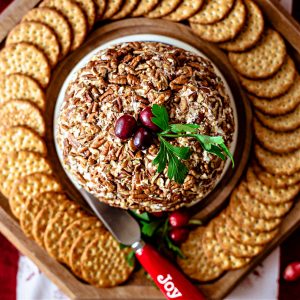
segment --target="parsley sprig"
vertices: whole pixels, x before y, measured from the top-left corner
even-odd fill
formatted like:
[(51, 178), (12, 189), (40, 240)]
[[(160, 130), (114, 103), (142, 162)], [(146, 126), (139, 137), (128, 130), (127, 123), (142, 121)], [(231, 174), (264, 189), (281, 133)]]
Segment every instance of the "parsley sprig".
[(160, 142), (160, 148), (156, 157), (153, 161), (153, 165), (158, 165), (157, 172), (160, 173), (168, 166), (168, 172), (167, 174), (170, 179), (175, 181), (180, 184), (184, 182), (189, 170), (181, 160), (188, 160), (192, 153), (190, 147), (181, 147), (175, 146), (168, 142), (165, 138), (171, 138), (188, 137), (195, 138), (201, 145), (204, 150), (218, 156), (224, 161), (228, 155), (234, 168), (234, 162), (233, 157), (229, 150), (226, 146), (222, 137), (220, 136), (211, 136), (203, 135), (198, 133), (199, 125), (195, 124), (169, 124), (169, 118), (168, 113), (165, 107), (160, 105), (154, 104), (152, 108), (153, 117), (151, 121), (163, 131), (157, 134)]

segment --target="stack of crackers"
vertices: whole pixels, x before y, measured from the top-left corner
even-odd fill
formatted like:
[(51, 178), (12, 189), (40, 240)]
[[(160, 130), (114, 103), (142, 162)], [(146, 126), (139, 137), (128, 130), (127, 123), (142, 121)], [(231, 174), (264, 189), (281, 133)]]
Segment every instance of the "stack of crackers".
[[(299, 76), (293, 60), (287, 52), (285, 42), (279, 33), (275, 30), (265, 26), (263, 14), (253, 0), (235, 1), (210, 1), (220, 3), (218, 11), (224, 13), (221, 19), (215, 20), (213, 13), (209, 21), (196, 16), (190, 19), (190, 24), (193, 32), (205, 40), (216, 43), (220, 48), (227, 51), (230, 63), (237, 72), (241, 83), (253, 105), (255, 113), (253, 120), (253, 127), (255, 135), (254, 150), (255, 154), (251, 161), (245, 176), (232, 193), (228, 207), (204, 227), (200, 227), (190, 234), (189, 238), (182, 246), (183, 253), (188, 258), (177, 260), (183, 271), (193, 279), (204, 282), (213, 280), (222, 275), (225, 271), (240, 268), (250, 262), (251, 258), (259, 254), (270, 241), (278, 234), (282, 220), (292, 207), (295, 198), (300, 192), (300, 87)], [(232, 8), (225, 13), (225, 3)]]

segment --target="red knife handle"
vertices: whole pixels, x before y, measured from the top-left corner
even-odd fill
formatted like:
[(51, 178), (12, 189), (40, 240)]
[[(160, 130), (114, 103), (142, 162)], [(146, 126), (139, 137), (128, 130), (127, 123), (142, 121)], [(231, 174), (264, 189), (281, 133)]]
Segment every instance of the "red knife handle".
[(139, 261), (144, 268), (149, 274), (160, 289), (167, 299), (194, 300), (205, 300), (205, 298), (195, 286), (170, 262), (162, 256), (151, 246), (147, 244), (141, 244), (140, 243), (141, 247), (134, 247), (136, 250), (136, 256)]

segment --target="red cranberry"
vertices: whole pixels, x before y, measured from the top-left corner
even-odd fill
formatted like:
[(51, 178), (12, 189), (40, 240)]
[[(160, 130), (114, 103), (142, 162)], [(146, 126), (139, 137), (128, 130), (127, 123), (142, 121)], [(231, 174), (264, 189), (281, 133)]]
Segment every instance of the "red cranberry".
[(184, 242), (188, 238), (189, 230), (185, 228), (172, 228), (169, 233), (169, 236), (174, 243), (176, 244), (180, 244)]
[(140, 113), (140, 119), (143, 125), (148, 128), (152, 130), (153, 131), (157, 132), (161, 129), (158, 126), (153, 123), (151, 119), (155, 116), (153, 114), (151, 108), (152, 107), (147, 107), (142, 111)]
[(151, 131), (145, 128), (141, 127), (136, 131), (133, 141), (135, 146), (135, 147), (141, 150), (144, 150), (150, 147), (153, 142), (153, 136)]
[(190, 217), (189, 216), (186, 212), (180, 211), (173, 211), (169, 216), (169, 222), (172, 227), (180, 227), (188, 225)]
[(119, 118), (116, 122), (115, 127), (115, 135), (121, 139), (124, 140), (129, 139), (133, 134), (136, 128), (137, 124), (137, 123), (134, 117), (128, 114), (125, 114)]
[(300, 278), (300, 262), (295, 262), (290, 264), (289, 264), (284, 271), (284, 275), (283, 276), (286, 281), (294, 281)]

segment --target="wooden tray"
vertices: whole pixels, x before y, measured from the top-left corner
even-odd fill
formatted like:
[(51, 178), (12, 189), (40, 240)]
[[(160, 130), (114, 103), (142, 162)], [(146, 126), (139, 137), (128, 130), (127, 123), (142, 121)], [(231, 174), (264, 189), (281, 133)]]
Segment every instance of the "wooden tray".
[[(101, 289), (95, 288), (78, 280), (68, 269), (54, 260), (41, 248), (34, 242), (25, 237), (18, 224), (11, 215), (7, 199), (0, 197), (0, 231), (25, 255), (31, 258), (48, 277), (65, 293), (70, 297), (76, 299), (163, 299), (161, 294), (143, 275), (142, 271), (135, 274), (131, 280), (125, 285), (109, 289)], [(135, 19), (111, 23), (106, 28), (102, 27), (99, 33), (103, 42), (112, 38), (112, 34), (130, 34), (137, 33), (141, 26), (149, 29), (148, 33), (157, 33), (177, 38), (179, 33), (182, 40), (191, 44), (196, 47), (200, 47), (203, 52), (207, 51), (226, 77), (232, 79), (233, 84), (236, 85), (236, 77), (234, 72), (227, 64), (227, 58), (220, 51), (195, 37), (186, 26), (161, 20)], [(279, 244), (300, 225), (300, 202), (298, 201), (281, 226), (280, 233), (259, 256), (252, 260), (251, 264), (239, 270), (228, 272), (218, 280), (212, 283), (199, 286), (209, 299), (221, 299), (227, 294), (250, 272)], [(269, 0), (256, 0), (261, 6), (269, 20), (277, 30), (283, 34), (290, 45), (290, 49), (294, 54), (297, 60), (300, 56), (300, 29), (298, 24), (276, 3)], [(83, 46), (69, 57), (58, 67), (53, 76), (51, 85), (48, 90), (49, 104), (47, 118), (48, 129), (47, 136), (47, 142), (52, 159), (59, 173), (56, 154), (53, 147), (52, 122), (53, 109), (55, 100), (50, 91), (55, 92), (55, 84), (61, 85), (59, 78), (65, 76), (67, 71), (61, 67), (73, 64), (72, 58), (80, 59), (84, 54), (82, 49), (88, 52), (94, 48), (98, 38), (96, 30)], [(219, 191), (220, 195), (213, 200), (208, 200), (208, 205), (202, 209), (200, 206), (196, 208), (201, 210), (198, 215), (202, 217), (210, 216), (218, 210), (223, 203), (225, 198), (239, 179), (243, 168), (242, 166), (231, 178), (231, 183), (225, 182)], [(62, 180), (72, 198), (81, 201), (79, 195), (71, 186), (66, 176), (62, 176)], [(246, 164), (247, 154), (241, 152), (241, 164)], [(241, 95), (241, 100), (245, 101), (238, 84), (237, 93)], [(249, 118), (246, 123), (245, 130), (249, 130)], [(228, 75), (222, 68), (231, 70)], [(247, 111), (247, 102), (243, 102)], [(249, 145), (250, 139), (244, 142)], [(250, 118), (249, 110), (246, 116)], [(118, 25), (122, 24), (122, 30)]]

